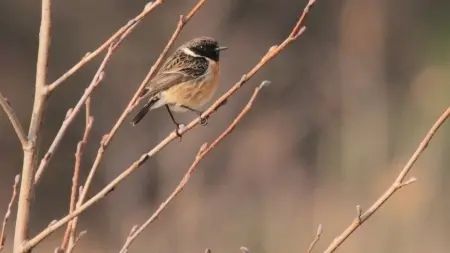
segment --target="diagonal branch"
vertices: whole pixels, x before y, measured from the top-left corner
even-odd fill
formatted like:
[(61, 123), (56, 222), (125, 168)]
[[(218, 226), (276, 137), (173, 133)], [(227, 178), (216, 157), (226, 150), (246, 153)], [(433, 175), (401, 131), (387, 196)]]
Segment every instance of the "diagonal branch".
[(127, 106), (124, 111), (108, 134), (104, 136), (104, 138), (101, 142), (100, 147), (98, 151), (92, 167), (88, 175), (86, 182), (83, 187), (83, 190), (80, 196), (80, 203), (83, 203), (90, 187), (90, 185), (103, 157), (105, 151), (112, 139), (115, 134), (125, 119), (137, 104), (138, 98), (145, 86), (148, 82), (156, 73), (156, 71), (162, 63), (168, 51), (171, 47), (176, 39), (179, 35), (184, 27), (203, 5), (207, 0), (199, 0), (186, 16), (180, 16), (180, 19), (176, 29), (164, 49), (151, 69), (147, 75), (142, 82), (140, 86)]
[(5, 244), (6, 238), (6, 226), (9, 218), (10, 218), (12, 206), (14, 202), (15, 198), (17, 194), (17, 187), (20, 180), (20, 175), (16, 175), (15, 178), (13, 186), (13, 190), (12, 195), (5, 214), (2, 225), (0, 235), (0, 250), (1, 252)]
[(6, 98), (5, 98), (1, 92), (0, 93), (0, 104), (4, 110), (8, 117), (16, 133), (18, 138), (21, 143), (23, 149), (26, 146), (27, 142), (27, 138), (20, 122), (12, 107), (10, 105)]
[[(108, 51), (93, 80), (84, 93), (73, 110), (69, 114), (64, 121), (49, 149), (40, 163), (36, 174), (34, 183), (37, 184), (53, 156), (68, 128), (75, 118), (86, 100), (101, 81), (102, 78), (98, 78), (99, 73), (103, 73), (99, 70), (104, 69), (115, 51), (133, 30), (142, 19), (153, 9), (163, 2), (163, 0), (158, 0), (150, 3), (144, 8), (143, 12), (133, 19), (131, 20), (99, 48), (96, 50), (97, 54), (103, 51), (104, 48), (108, 47)], [(79, 64), (87, 62), (93, 54), (88, 54)], [(53, 84), (48, 86), (47, 92), (51, 90)]]
[(431, 128), (418, 147), (406, 164), (400, 172), (398, 176), (390, 187), (383, 193), (381, 197), (376, 200), (368, 210), (363, 213), (359, 207), (357, 207), (357, 216), (353, 222), (338, 236), (337, 236), (324, 252), (325, 253), (329, 253), (333, 252), (355, 231), (377, 211), (387, 200), (393, 196), (393, 194), (403, 187), (415, 181), (415, 178), (413, 178), (406, 180), (405, 179), (407, 175), (414, 165), (420, 156), (424, 151), (432, 139), (437, 131), (444, 123), (450, 116), (450, 107), (448, 107), (446, 111), (441, 115)]
[(312, 253), (312, 249), (313, 250), (315, 246), (318, 242), (319, 241), (323, 231), (322, 226), (323, 225), (319, 224), (317, 229), (316, 234), (312, 242), (311, 242), (309, 247), (307, 253)]
[(133, 230), (127, 238), (125, 243), (119, 253), (126, 253), (129, 247), (140, 234), (152, 223), (158, 218), (161, 213), (174, 199), (184, 188), (188, 182), (191, 176), (194, 172), (201, 160), (213, 149), (227, 136), (233, 131), (236, 126), (248, 112), (251, 108), (255, 100), (261, 89), (270, 83), (269, 81), (263, 81), (255, 90), (247, 105), (243, 108), (239, 114), (227, 128), (227, 129), (214, 140), (211, 145), (207, 145), (205, 142), (201, 147), (194, 161), (190, 167), (187, 171), (183, 178), (175, 189), (170, 195), (159, 207), (152, 215), (147, 221), (138, 228)]
[(48, 92), (51, 92), (85, 65), (85, 64), (89, 62), (97, 56), (106, 49), (125, 33), (128, 35), (136, 27), (139, 22), (158, 6), (164, 2), (164, 0), (157, 0), (152, 2), (146, 6), (141, 13), (134, 18), (127, 22), (127, 24), (122, 27), (118, 30), (106, 41), (100, 46), (92, 52), (87, 54), (86, 56), (60, 77), (48, 86)]
[(84, 93), (73, 109), (69, 111), (53, 141), (48, 150), (44, 156), (41, 161), (34, 177), (34, 184), (36, 185), (39, 181), (45, 169), (48, 165), (65, 134), (71, 124), (93, 91), (100, 83), (103, 79), (104, 75), (104, 71), (108, 62), (111, 58), (114, 51), (117, 47), (117, 44), (111, 44), (108, 51), (99, 67), (90, 84), (86, 89)]

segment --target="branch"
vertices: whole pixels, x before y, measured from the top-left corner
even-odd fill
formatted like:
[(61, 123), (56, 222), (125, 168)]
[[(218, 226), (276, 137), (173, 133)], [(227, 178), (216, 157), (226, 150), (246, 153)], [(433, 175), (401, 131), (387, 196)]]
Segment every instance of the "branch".
[[(53, 223), (29, 241), (24, 247), (25, 249), (29, 249), (33, 247), (55, 231), (57, 229), (64, 225), (72, 219), (80, 214), (106, 196), (111, 191), (122, 181), (126, 178), (150, 158), (161, 150), (172, 141), (178, 138), (179, 134), (183, 134), (198, 125), (202, 119), (196, 118), (183, 128), (180, 130), (174, 130), (163, 140), (147, 153), (145, 153), (129, 167), (114, 179), (100, 191), (76, 209), (73, 213), (69, 214), (57, 221)], [(264, 66), (304, 32), (305, 28), (301, 25), (310, 7), (314, 4), (315, 0), (310, 0), (308, 4), (303, 11), (302, 15), (297, 22), (295, 27), (302, 27), (294, 33), (293, 32), (278, 46), (272, 46), (263, 58), (257, 63), (255, 67), (242, 77), (240, 81), (221, 97), (207, 110), (202, 114), (201, 118), (205, 118), (213, 114), (220, 107), (225, 104), (226, 100), (238, 90)], [(111, 140), (111, 136), (105, 135), (92, 168), (97, 168), (103, 154), (106, 140)], [(89, 176), (83, 189), (83, 194), (89, 182)], [(94, 174), (91, 170), (89, 175)], [(120, 121), (124, 117), (122, 114)], [(192, 11), (190, 14), (196, 12)]]
[(20, 180), (20, 175), (16, 175), (13, 186), (13, 190), (11, 198), (7, 208), (7, 210), (4, 217), (2, 226), (0, 234), (0, 250), (1, 252), (5, 244), (6, 238), (6, 226), (9, 218), (11, 214), (12, 205), (13, 205), (15, 198), (17, 194), (17, 187)]
[[(76, 207), (76, 201), (78, 188), (79, 174), (83, 152), (83, 149), (86, 145), (93, 122), (94, 118), (90, 115), (90, 98), (88, 98), (85, 103), (86, 113), (85, 128), (82, 140), (78, 142), (76, 151), (75, 156), (75, 162), (73, 175), (72, 180), (72, 186), (71, 191), (69, 213), (74, 211)], [(68, 223), (66, 231), (62, 242), (60, 247), (63, 252), (66, 248), (71, 249), (75, 242), (75, 235), (77, 223), (77, 218)]]
[(27, 138), (21, 124), (14, 111), (7, 100), (0, 91), (0, 104), (4, 110), (8, 117), (16, 133), (18, 138), (21, 143), (23, 149), (26, 145), (27, 143)]
[(138, 228), (133, 230), (127, 238), (125, 243), (119, 253), (126, 253), (129, 247), (138, 236), (152, 223), (158, 218), (161, 213), (174, 199), (184, 188), (200, 162), (204, 157), (222, 141), (225, 137), (231, 133), (236, 126), (242, 119), (252, 107), (254, 101), (262, 88), (270, 83), (269, 81), (263, 81), (255, 90), (252, 96), (247, 104), (224, 132), (215, 139), (212, 144), (208, 146), (207, 143), (204, 143), (197, 154), (195, 160), (187, 171), (183, 178), (175, 189), (170, 195), (159, 207), (147, 221)]
[(372, 205), (367, 211), (363, 213), (360, 207), (357, 207), (357, 216), (353, 222), (338, 236), (337, 236), (324, 252), (325, 253), (329, 253), (333, 252), (355, 231), (377, 211), (388, 199), (392, 197), (395, 192), (405, 186), (415, 181), (415, 178), (411, 178), (405, 181), (406, 174), (407, 175), (420, 156), (424, 151), (437, 131), (450, 116), (450, 107), (448, 107), (446, 111), (441, 115), (431, 128), (418, 147), (406, 164), (400, 172), (398, 176), (392, 184), (382, 195), (379, 199), (375, 201)]
[(35, 93), (34, 102), (28, 135), (28, 142), (24, 149), (24, 155), (22, 173), (22, 177), (18, 202), (18, 207), (14, 240), (14, 253), (25, 252), (30, 252), (30, 250), (23, 250), (22, 245), (28, 240), (30, 211), (33, 195), (33, 178), (36, 167), (37, 155), (37, 143), (39, 143), (41, 126), (44, 110), (47, 98), (46, 85), (47, 67), (49, 50), (51, 37), (50, 38), (51, 16), (51, 0), (42, 0), (41, 11), (41, 20), (39, 36), (39, 46), (38, 51), (36, 72)]
[(87, 232), (86, 230), (82, 231), (74, 238), (72, 244), (71, 242), (67, 251), (67, 253), (69, 253), (73, 252), (74, 249), (78, 242)]
[(319, 226), (318, 226), (316, 234), (312, 242), (311, 242), (309, 247), (307, 253), (311, 253), (318, 241), (319, 241), (323, 231), (322, 226), (320, 223)]
[[(191, 11), (185, 16), (181, 16), (177, 28), (156, 62), (152, 67), (150, 71), (135, 94), (127, 107), (108, 135), (105, 135), (101, 143), (98, 153), (82, 190), (78, 201), (80, 205), (83, 203), (93, 178), (103, 156), (103, 154), (115, 133), (123, 122), (125, 118), (132, 110), (140, 93), (143, 90), (145, 85), (154, 75), (159, 67), (161, 65), (165, 56), (185, 25), (189, 22), (189, 21), (203, 5), (207, 0), (199, 0), (198, 3), (191, 9)], [(115, 50), (116, 47), (130, 32), (135, 26), (138, 19), (139, 20), (153, 8), (163, 2), (162, 0), (155, 1), (153, 4), (146, 8), (142, 14), (128, 23), (133, 23), (133, 25), (128, 27), (128, 30), (123, 28), (124, 30), (111, 40), (111, 42), (108, 42), (109, 40), (105, 44), (108, 43), (109, 46), (114, 48), (111, 51)], [(47, 228), (35, 237), (34, 240), (30, 240), (24, 247), (25, 249), (30, 249), (54, 231), (51, 231)], [(44, 159), (41, 161), (40, 169), (36, 175), (36, 183), (42, 174), (42, 172), (48, 163), (49, 157), (51, 157), (52, 152), (55, 149), (58, 144), (55, 145), (55, 148), (50, 147), (49, 152), (46, 153), (47, 158), (44, 156)], [(63, 125), (54, 142), (60, 143), (59, 135), (62, 137), (70, 122), (65, 125), (63, 121)], [(70, 71), (74, 70), (74, 72), (79, 69), (84, 63), (83, 60), (68, 72), (68, 76), (66, 77), (64, 75), (61, 78), (67, 79), (72, 73), (69, 73)], [(117, 39), (120, 36), (118, 43), (110, 44), (114, 42), (114, 39)], [(77, 112), (76, 107), (71, 114), (75, 117), (74, 112)], [(59, 79), (54, 82), (57, 83), (55, 86), (59, 85)], [(65, 221), (64, 223), (58, 226), (58, 228), (69, 221)], [(71, 219), (78, 215), (79, 213), (71, 217)], [(91, 54), (86, 57), (86, 59), (91, 57)], [(105, 192), (105, 196), (111, 189)], [(82, 98), (77, 105), (79, 105), (83, 98)], [(77, 67), (78, 65), (81, 64), (81, 66)], [(83, 97), (86, 95), (86, 91)], [(43, 234), (46, 231), (46, 235)]]
[[(144, 10), (134, 18), (127, 22), (127, 24), (122, 27), (117, 31), (106, 41), (99, 47), (92, 52), (85, 55), (82, 60), (81, 60), (65, 73), (51, 84), (48, 87), (48, 92), (52, 92), (56, 88), (62, 83), (84, 66), (87, 63), (93, 59), (107, 48), (116, 41), (119, 37), (123, 37), (123, 39), (133, 30), (144, 17), (148, 15), (151, 11), (164, 2), (164, 0), (157, 0), (145, 6)], [(122, 36), (126, 33), (125, 37), (124, 37)]]
[(137, 104), (138, 98), (145, 86), (152, 77), (156, 74), (156, 70), (160, 67), (169, 49), (170, 49), (174, 42), (181, 32), (183, 28), (196, 13), (203, 5), (207, 0), (200, 0), (190, 11), (186, 17), (181, 15), (176, 29), (162, 52), (155, 63), (142, 82), (140, 86), (132, 98), (122, 114), (117, 121), (109, 133), (105, 135), (101, 143), (92, 167), (89, 173), (80, 196), (80, 203), (83, 203), (90, 187), (90, 185), (103, 157), (104, 152), (110, 143), (113, 137), (125, 119), (128, 115), (134, 108)]
[(118, 44), (111, 44), (108, 51), (99, 67), (90, 84), (74, 108), (68, 112), (56, 136), (53, 141), (48, 150), (42, 159), (40, 163), (34, 178), (34, 184), (36, 185), (39, 181), (45, 169), (48, 165), (60, 143), (68, 128), (71, 124), (93, 91), (100, 83), (103, 79), (106, 66), (110, 59), (115, 49), (117, 48)]

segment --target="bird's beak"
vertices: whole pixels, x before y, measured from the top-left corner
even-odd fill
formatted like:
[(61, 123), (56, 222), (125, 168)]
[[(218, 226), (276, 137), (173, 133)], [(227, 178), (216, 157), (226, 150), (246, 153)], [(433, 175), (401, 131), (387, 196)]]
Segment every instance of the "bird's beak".
[(217, 46), (216, 51), (219, 51), (217, 52), (228, 49), (227, 47), (218, 47)]

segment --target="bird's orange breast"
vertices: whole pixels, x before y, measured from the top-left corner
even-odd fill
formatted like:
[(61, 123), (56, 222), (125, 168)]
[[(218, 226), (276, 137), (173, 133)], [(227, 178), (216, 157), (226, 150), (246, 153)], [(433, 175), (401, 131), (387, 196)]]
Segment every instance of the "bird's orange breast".
[(175, 86), (169, 89), (166, 93), (164, 97), (165, 102), (174, 104), (183, 105), (194, 109), (198, 109), (201, 107), (211, 99), (217, 89), (219, 82), (220, 72), (219, 63), (211, 61), (208, 69), (204, 75), (200, 77), (183, 83)]

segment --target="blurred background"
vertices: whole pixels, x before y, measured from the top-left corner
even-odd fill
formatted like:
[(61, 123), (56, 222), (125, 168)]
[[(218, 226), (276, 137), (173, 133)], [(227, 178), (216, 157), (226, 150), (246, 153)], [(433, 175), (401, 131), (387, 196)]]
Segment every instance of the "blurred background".
[[(323, 225), (324, 233), (315, 251), (320, 252), (355, 218), (357, 204), (364, 210), (388, 188), (430, 127), (449, 104), (450, 99), (450, 2), (443, 0), (318, 0), (306, 22), (307, 32), (272, 61), (211, 118), (207, 127), (198, 127), (170, 145), (150, 160), (106, 198), (81, 216), (79, 230), (89, 230), (78, 244), (78, 252), (118, 252), (132, 226), (146, 220), (175, 187), (193, 160), (202, 143), (211, 141), (224, 130), (245, 104), (257, 84), (266, 79), (273, 84), (262, 91), (253, 108), (233, 133), (203, 160), (184, 191), (140, 237), (132, 246), (131, 252), (151, 252), (166, 253), (203, 252), (207, 247), (216, 252), (239, 252), (239, 247), (246, 246), (254, 253), (285, 252), (305, 252), (319, 224)], [(449, 182), (450, 125), (443, 127), (412, 171), (419, 181), (401, 190), (373, 217), (343, 244), (339, 252), (450, 252), (450, 219)], [(222, 54), (222, 85), (216, 97), (227, 90), (264, 55), (270, 46), (280, 43), (289, 34), (307, 0), (209, 0), (182, 32), (175, 46), (191, 38), (205, 35), (214, 37), (230, 49)], [(110, 130), (174, 31), (180, 14), (186, 13), (196, 4), (195, 0), (177, 1), (167, 0), (143, 21), (121, 46), (106, 69), (106, 77), (92, 96), (92, 112), (95, 120), (82, 165), (83, 182), (94, 159), (102, 136)], [(53, 1), (52, 39), (48, 81), (52, 82), (142, 10), (146, 2), (117, 0), (73, 1)], [(8, 1), (0, 1), (0, 90), (9, 100), (27, 130), (32, 106), (41, 1)], [(84, 129), (84, 117), (81, 112), (69, 130), (37, 189), (33, 207), (31, 235), (36, 234), (51, 222), (67, 213), (75, 149)], [(174, 129), (166, 110), (155, 110), (135, 127), (125, 123), (118, 132), (106, 153), (90, 192), (91, 196)], [(48, 102), (40, 154), (45, 153), (59, 128), (68, 109), (74, 106), (91, 80), (102, 58), (99, 56), (57, 89)], [(0, 213), (6, 211), (14, 177), (22, 167), (22, 150), (4, 111), (0, 115)], [(61, 242), (62, 229), (36, 248), (35, 252), (50, 252)], [(5, 253), (11, 250), (14, 221), (12, 217)], [(189, 113), (175, 116), (186, 123), (195, 116)]]

